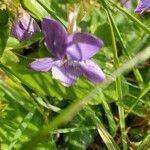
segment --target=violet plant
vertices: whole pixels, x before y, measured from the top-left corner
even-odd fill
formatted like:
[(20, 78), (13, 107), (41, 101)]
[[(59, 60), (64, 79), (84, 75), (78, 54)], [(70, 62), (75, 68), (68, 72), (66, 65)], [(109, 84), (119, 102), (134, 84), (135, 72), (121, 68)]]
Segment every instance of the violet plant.
[[(2, 54), (0, 60), (0, 120), (1, 124), (0, 129), (0, 145), (1, 149), (50, 149), (54, 150), (59, 149), (109, 149), (107, 150), (147, 149), (149, 145), (148, 136), (148, 128), (149, 94), (149, 76), (148, 59), (150, 58), (149, 43), (149, 36), (150, 30), (148, 26), (147, 15), (142, 12), (149, 10), (149, 1), (145, 1), (135, 0), (139, 3), (137, 7), (140, 13), (143, 17), (136, 17), (133, 5), (130, 11), (121, 7), (112, 0), (66, 0), (62, 1), (56, 0), (36, 0), (24, 0), (20, 1), (14, 0), (7, 0), (7, 5), (0, 3), (0, 52), (2, 49)], [(27, 12), (21, 13), (17, 19), (16, 23), (12, 22), (11, 17), (16, 15), (15, 11), (23, 7)], [(53, 55), (43, 57), (43, 40), (48, 51)], [(76, 84), (77, 80), (82, 76), (94, 83), (100, 83), (105, 80), (104, 84), (90, 84), (82, 79)], [(125, 8), (129, 8), (131, 0), (119, 0)], [(36, 36), (32, 36), (34, 33), (39, 31), (43, 33), (44, 40)], [(94, 35), (84, 32), (78, 32), (76, 21), (78, 24), (78, 29), (84, 31), (90, 30)], [(107, 79), (98, 64), (102, 65), (107, 75)], [(40, 28), (34, 19), (38, 19), (42, 20)], [(65, 28), (62, 24), (66, 24), (66, 16), (68, 16), (68, 27)], [(35, 18), (33, 19), (28, 13), (28, 9)], [(105, 51), (99, 52), (103, 48), (105, 42)], [(95, 59), (98, 65), (91, 58), (96, 55)], [(53, 18), (43, 18), (50, 15)], [(9, 34), (12, 30), (13, 37)], [(10, 32), (10, 27), (13, 23), (12, 29)], [(142, 124), (138, 125), (139, 120)], [(60, 80), (57, 83), (55, 79)], [(52, 78), (49, 74), (52, 73)]]
[(150, 9), (150, 0), (141, 0), (138, 4), (135, 10), (136, 13), (141, 14), (145, 11)]
[(44, 34), (45, 40), (45, 44), (49, 51), (50, 52), (54, 55), (54, 58), (47, 58), (49, 57), (39, 59), (35, 61), (30, 64), (29, 65), (30, 68), (37, 71), (47, 71), (51, 70), (53, 78), (60, 80), (63, 85), (65, 86), (69, 86), (73, 85), (76, 81), (78, 77), (82, 75), (92, 82), (96, 83), (98, 82), (102, 82), (105, 78), (105, 76), (103, 72), (99, 67), (99, 66), (92, 61), (91, 58), (93, 56), (104, 46), (103, 41), (94, 36), (84, 32), (77, 32), (70, 35), (67, 35), (67, 33), (65, 29), (60, 23), (55, 20), (48, 18), (44, 18), (42, 22), (42, 31)]

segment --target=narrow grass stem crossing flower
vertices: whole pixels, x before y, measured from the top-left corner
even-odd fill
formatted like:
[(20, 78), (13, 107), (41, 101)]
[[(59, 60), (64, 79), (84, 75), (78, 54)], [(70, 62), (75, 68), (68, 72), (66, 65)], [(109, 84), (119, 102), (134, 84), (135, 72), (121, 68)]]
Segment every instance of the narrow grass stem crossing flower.
[(145, 11), (150, 9), (150, 0), (141, 0), (138, 4), (135, 10), (136, 13), (141, 14)]
[(68, 35), (65, 29), (60, 23), (55, 20), (48, 18), (44, 18), (42, 22), (42, 32), (44, 33), (45, 43), (46, 47), (48, 48), (49, 52), (53, 54), (54, 58), (49, 58), (49, 57), (38, 59), (35, 61), (29, 64), (29, 67), (34, 70), (39, 71), (47, 71), (51, 70), (53, 78), (60, 80), (63, 85), (66, 86), (70, 86), (74, 84), (75, 84), (76, 80), (82, 75), (86, 77), (89, 80), (94, 83), (103, 81), (105, 78), (105, 76), (103, 72), (99, 67), (99, 66), (92, 61), (91, 58), (93, 56), (103, 47), (103, 41), (98, 38), (88, 33), (84, 32), (76, 32), (70, 35)]
[(17, 38), (19, 40), (25, 40), (31, 37), (34, 32), (40, 32), (40, 29), (38, 25), (34, 19), (25, 11), (23, 10), (19, 16), (19, 17), (16, 22), (16, 23), (12, 25), (12, 30), (11, 28), (12, 33), (16, 39)]

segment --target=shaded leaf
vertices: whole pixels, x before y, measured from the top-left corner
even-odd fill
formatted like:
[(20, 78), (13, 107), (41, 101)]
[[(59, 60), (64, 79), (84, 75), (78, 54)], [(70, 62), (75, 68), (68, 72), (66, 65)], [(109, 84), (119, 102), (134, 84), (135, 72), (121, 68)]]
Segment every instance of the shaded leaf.
[(0, 8), (0, 55), (2, 55), (4, 50), (6, 46), (7, 41), (9, 36), (9, 15), (8, 11), (5, 10), (1, 10)]

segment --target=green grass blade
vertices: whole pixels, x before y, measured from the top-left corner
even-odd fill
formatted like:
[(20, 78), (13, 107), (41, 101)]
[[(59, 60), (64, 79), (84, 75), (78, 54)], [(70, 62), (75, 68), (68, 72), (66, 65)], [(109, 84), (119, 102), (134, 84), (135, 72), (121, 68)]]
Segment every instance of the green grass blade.
[[(131, 59), (132, 58), (129, 54), (127, 48), (123, 39), (117, 26), (112, 15), (111, 11), (109, 11), (112, 24), (113, 27), (116, 35), (122, 48), (124, 52), (127, 57), (127, 58)], [(144, 82), (139, 70), (134, 66), (133, 69), (134, 74), (136, 78), (140, 88), (142, 89), (144, 86)]]
[[(118, 103), (119, 119), (120, 125), (122, 138), (123, 150), (127, 150), (127, 141), (126, 137), (125, 124), (124, 109), (123, 104), (124, 106), (123, 102), (122, 87), (121, 81), (121, 77), (119, 74), (116, 78), (116, 91), (118, 95)], [(119, 62), (118, 54), (117, 49), (115, 36), (113, 27), (112, 18), (108, 8), (107, 7), (107, 6), (104, 0), (103, 0), (104, 6), (108, 19), (110, 27), (111, 33), (112, 42), (114, 57), (114, 66), (117, 70), (118, 69), (120, 65)]]
[(35, 109), (32, 109), (25, 117), (23, 121), (19, 126), (15, 134), (13, 139), (10, 144), (8, 150), (9, 150), (13, 149), (15, 145), (19, 140), (19, 139), (23, 133), (24, 131), (27, 127), (30, 122), (30, 121), (32, 118), (35, 112)]
[(14, 101), (16, 103), (20, 104), (20, 106), (21, 106), (25, 109), (29, 111), (33, 108), (32, 107), (30, 104), (24, 102), (26, 101), (22, 99), (24, 98), (19, 97), (18, 92), (17, 94), (15, 90), (14, 90), (10, 87), (9, 87), (4, 83), (2, 83), (4, 82), (0, 80), (0, 90), (4, 93), (9, 97), (10, 97), (10, 99)]
[(59, 17), (55, 15), (55, 13), (51, 8), (47, 8), (47, 6), (46, 6), (39, 0), (36, 1), (53, 17), (54, 18), (58, 20), (66, 27), (67, 25), (67, 23)]
[(131, 111), (132, 113), (132, 111), (136, 106), (138, 104), (142, 97), (146, 95), (150, 90), (150, 82), (148, 82), (148, 83), (145, 87), (141, 92), (139, 96), (138, 98), (137, 96), (137, 99), (134, 104), (130, 107), (126, 115), (125, 116), (126, 118), (127, 116)]
[(41, 96), (45, 95), (40, 93), (39, 93), (38, 89), (31, 87), (30, 83), (25, 80), (22, 78), (14, 71), (10, 68), (4, 65), (0, 62), (0, 68), (12, 79), (15, 83), (15, 81), (20, 82), (24, 85), (35, 91)]
[(142, 90), (140, 95), (139, 96), (140, 99), (149, 92), (150, 88), (150, 80), (148, 83), (143, 90)]
[(113, 118), (113, 115), (109, 106), (103, 93), (100, 91), (100, 95), (102, 102), (103, 107), (105, 111), (109, 124), (110, 131), (113, 137), (114, 136), (115, 136), (117, 130), (117, 126)]
[(96, 126), (86, 126), (88, 127), (84, 127), (72, 128), (68, 128), (60, 129), (56, 129), (51, 132), (51, 134), (55, 134), (62, 133), (64, 134), (65, 133), (77, 132), (82, 131), (86, 130), (84, 131), (92, 130), (96, 130)]
[(147, 135), (140, 144), (137, 149), (137, 150), (141, 150), (146, 149), (144, 150), (149, 150), (150, 146), (150, 134), (147, 134)]
[(105, 144), (108, 149), (109, 150), (119, 150), (119, 148), (113, 139), (113, 138), (107, 131), (101, 122), (99, 122), (98, 126), (97, 124), (97, 129), (101, 137)]
[[(131, 20), (138, 26), (144, 30), (146, 32), (150, 34), (150, 29), (148, 28), (140, 21), (135, 17), (126, 11), (121, 7), (117, 5), (117, 4), (112, 1), (109, 1), (110, 3), (125, 15)], [(108, 5), (109, 5), (109, 4), (108, 3)]]
[(43, 107), (44, 107), (55, 112), (60, 113), (61, 109), (60, 108), (50, 104), (45, 98), (45, 100), (44, 102), (44, 98), (38, 97), (37, 95), (33, 94), (32, 94), (34, 98), (38, 103), (40, 105)]

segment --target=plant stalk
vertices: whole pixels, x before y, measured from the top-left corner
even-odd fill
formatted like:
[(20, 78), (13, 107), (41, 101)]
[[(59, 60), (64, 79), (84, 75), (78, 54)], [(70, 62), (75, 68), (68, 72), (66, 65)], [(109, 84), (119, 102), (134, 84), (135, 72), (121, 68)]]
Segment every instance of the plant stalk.
[[(125, 124), (125, 119), (123, 103), (122, 87), (122, 85), (121, 76), (119, 74), (118, 72), (118, 75), (116, 77), (116, 90), (118, 97), (118, 105), (119, 117), (119, 121), (121, 132), (123, 148), (123, 150), (127, 150), (127, 141), (126, 137)], [(104, 0), (102, 2), (106, 12), (108, 19), (110, 27), (111, 32), (112, 44), (114, 56), (114, 66), (116, 70), (120, 67), (118, 55), (117, 49), (115, 36), (113, 27), (112, 18), (108, 8), (107, 7), (107, 6)]]

